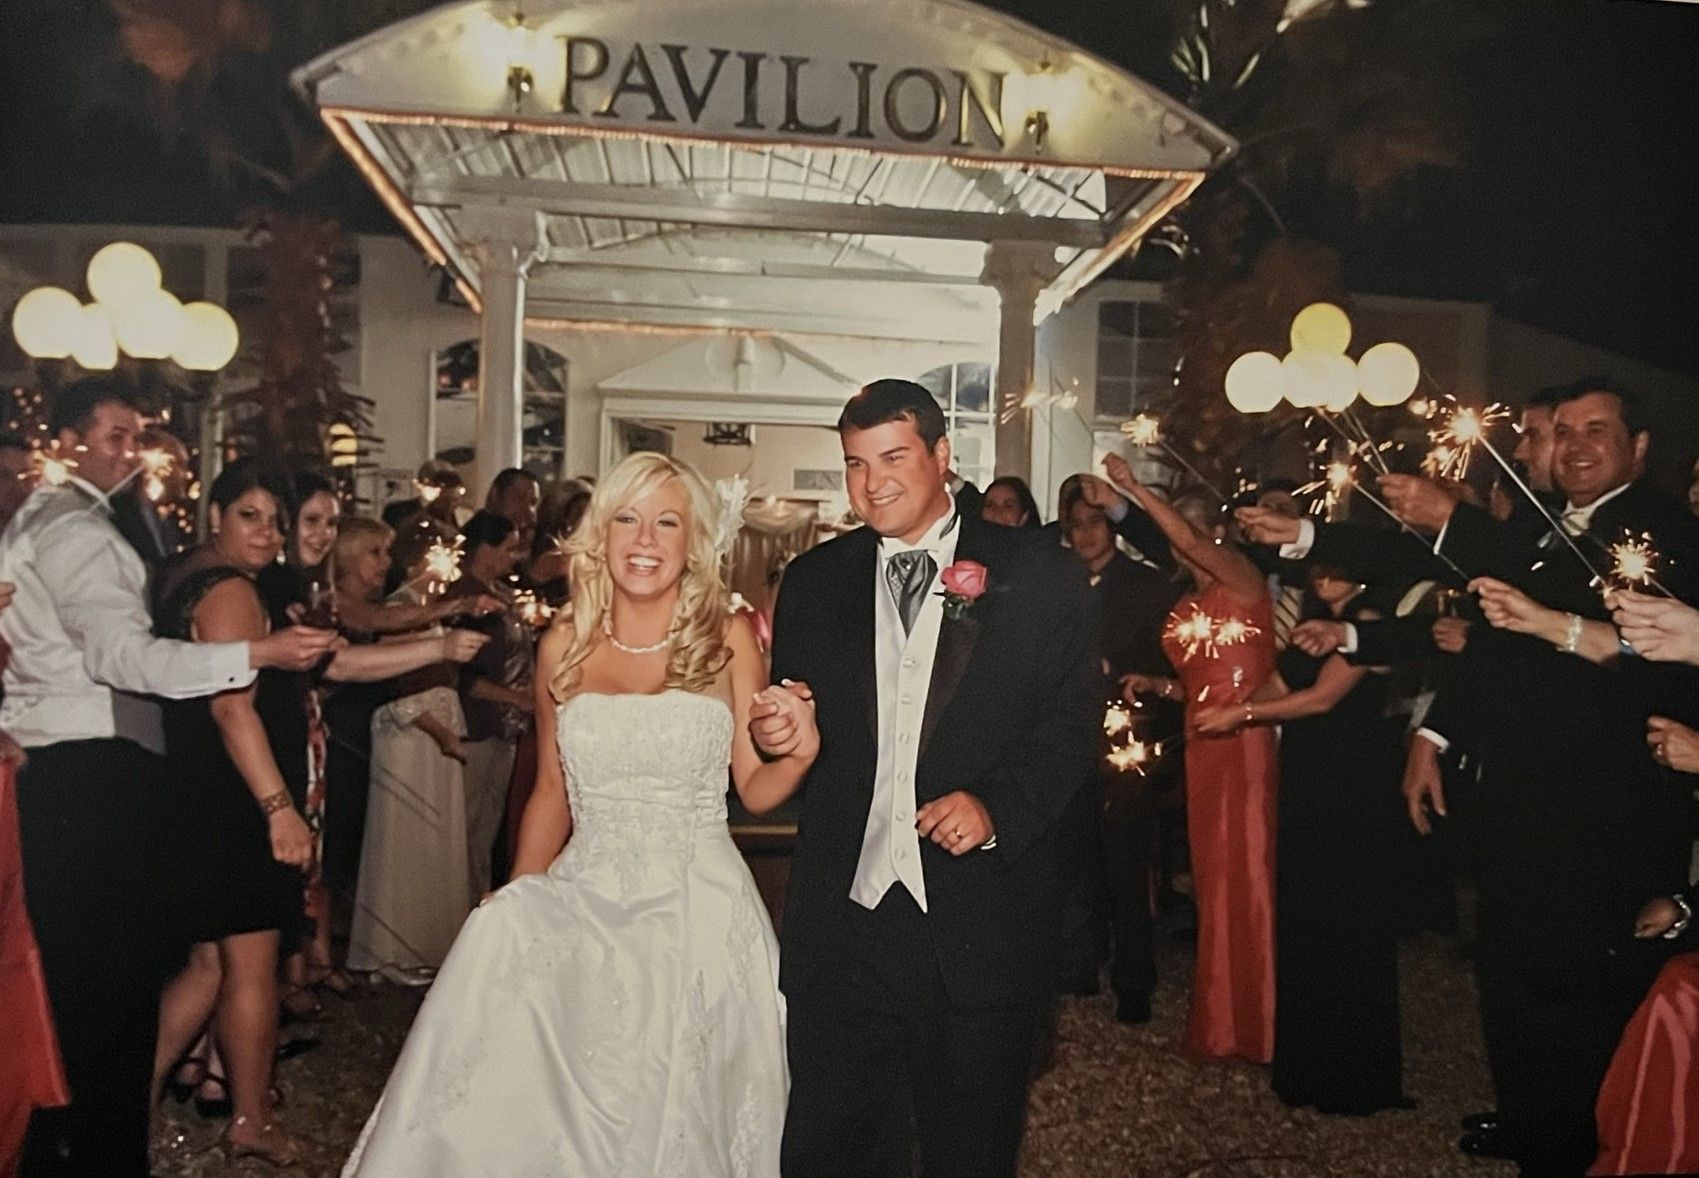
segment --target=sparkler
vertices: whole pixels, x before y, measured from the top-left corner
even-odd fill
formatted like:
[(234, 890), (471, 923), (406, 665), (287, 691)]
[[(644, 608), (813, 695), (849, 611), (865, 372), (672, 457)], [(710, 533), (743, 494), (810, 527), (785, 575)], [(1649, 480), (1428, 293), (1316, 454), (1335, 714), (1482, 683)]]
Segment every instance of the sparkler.
[(165, 491), (165, 478), (171, 474), (174, 468), (173, 456), (163, 448), (148, 448), (140, 451), (138, 455), (141, 462), (144, 495), (152, 502), (157, 503), (163, 498)]
[(1502, 405), (1492, 404), (1480, 409), (1459, 405), (1450, 397), (1451, 407), (1443, 425), (1429, 434), (1436, 446), (1448, 452), (1444, 462), (1432, 465), (1424, 461), (1424, 470), (1444, 478), (1461, 479), (1466, 476), (1475, 446), (1480, 445), (1502, 464), (1502, 460), (1492, 445), (1489, 436), (1491, 430), (1508, 419), (1510, 413)]
[(1141, 413), (1120, 426), (1120, 431), (1132, 445), (1140, 447), (1159, 447), (1190, 475), (1213, 494), (1224, 504), (1230, 504), (1231, 500), (1207, 479), (1169, 443), (1163, 438), (1160, 421), (1153, 414)]
[(522, 621), (533, 627), (539, 628), (548, 624), (554, 613), (553, 608), (539, 598), (533, 590), (523, 589), (515, 593), (513, 601), (515, 611)]
[[(1326, 494), (1312, 503), (1312, 511), (1320, 514), (1324, 509), (1330, 520), (1338, 504), (1348, 490), (1355, 491), (1376, 507), (1399, 527), (1401, 531), (1415, 538), (1426, 548), (1430, 548), (1429, 542), (1407, 523), (1383, 500), (1365, 487), (1355, 477), (1352, 466), (1347, 462), (1337, 461), (1327, 465), (1323, 478), (1299, 488), (1297, 494), (1309, 494), (1326, 487)], [(1470, 579), (1457, 564), (1437, 549), (1431, 549), (1435, 557), (1442, 561), (1462, 580), (1466, 582)]]
[(77, 466), (76, 460), (66, 457), (50, 454), (45, 451), (37, 450), (35, 454), (38, 476), (41, 483), (50, 486), (59, 486), (64, 484)]
[[(1583, 552), (1575, 540), (1515, 470), (1512, 465), (1491, 442), (1488, 432), (1491, 427), (1507, 419), (1509, 414), (1502, 406), (1492, 405), (1480, 411), (1463, 406), (1453, 410), (1445, 426), (1433, 435), (1435, 442), (1461, 449), (1466, 449), (1478, 444), (1488, 453), (1590, 573), (1594, 584), (1603, 581), (1602, 574)], [(1461, 461), (1466, 469), (1466, 455)]]
[(1112, 738), (1130, 732), (1134, 723), (1132, 713), (1128, 706), (1120, 701), (1112, 701), (1106, 708), (1103, 724), (1105, 734)]
[(428, 591), (438, 591), (459, 578), (464, 545), (458, 536), (450, 544), (438, 539), (425, 551), (421, 573), (408, 582), (409, 587), (426, 581)]
[(1620, 540), (1608, 548), (1612, 564), (1606, 579), (1605, 592), (1623, 589), (1653, 587), (1668, 596), (1674, 596), (1655, 577), (1662, 558), (1650, 533), (1632, 534), (1625, 529)]
[(1220, 647), (1240, 644), (1261, 633), (1260, 628), (1242, 618), (1230, 617), (1218, 620), (1194, 606), (1188, 615), (1171, 614), (1165, 628), (1163, 638), (1174, 641), (1184, 649), (1183, 661), (1190, 661), (1200, 650), (1208, 657), (1213, 657)]

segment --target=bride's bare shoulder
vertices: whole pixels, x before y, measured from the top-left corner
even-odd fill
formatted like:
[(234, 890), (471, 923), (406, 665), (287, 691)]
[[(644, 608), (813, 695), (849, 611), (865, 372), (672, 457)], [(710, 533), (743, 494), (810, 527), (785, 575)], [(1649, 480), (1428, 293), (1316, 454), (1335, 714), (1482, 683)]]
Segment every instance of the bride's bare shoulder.
[(539, 661), (555, 661), (564, 656), (572, 646), (576, 631), (570, 618), (563, 618), (548, 628), (544, 633), (539, 643), (538, 650)]

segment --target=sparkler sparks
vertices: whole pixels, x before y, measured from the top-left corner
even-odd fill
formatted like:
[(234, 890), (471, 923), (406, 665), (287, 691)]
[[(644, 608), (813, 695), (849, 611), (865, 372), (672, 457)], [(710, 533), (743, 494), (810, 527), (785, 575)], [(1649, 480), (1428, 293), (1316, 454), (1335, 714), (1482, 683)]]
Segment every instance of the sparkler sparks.
[(49, 486), (59, 486), (64, 484), (77, 466), (76, 460), (66, 457), (54, 455), (39, 450), (34, 453), (40, 482)]
[(461, 541), (457, 536), (451, 545), (439, 539), (433, 543), (425, 554), (423, 577), (442, 586), (459, 579), (463, 550)]
[(1612, 566), (1604, 579), (1606, 592), (1630, 588), (1653, 589), (1668, 593), (1655, 577), (1662, 559), (1651, 533), (1634, 534), (1624, 530), (1621, 539), (1608, 548)]
[(1131, 732), (1133, 725), (1133, 717), (1131, 711), (1125, 703), (1118, 701), (1110, 703), (1106, 709), (1103, 724), (1105, 734), (1112, 738)]
[(1232, 617), (1217, 619), (1194, 606), (1189, 614), (1182, 616), (1178, 614), (1171, 615), (1164, 631), (1164, 638), (1173, 641), (1182, 647), (1184, 661), (1189, 661), (1200, 651), (1212, 658), (1220, 647), (1240, 644), (1261, 633), (1260, 628), (1242, 618)]
[(1135, 446), (1155, 446), (1164, 444), (1160, 421), (1152, 414), (1140, 414), (1121, 425), (1120, 432)]
[(1120, 425), (1120, 432), (1133, 445), (1139, 447), (1160, 447), (1173, 461), (1213, 494), (1224, 504), (1231, 504), (1229, 498), (1207, 479), (1171, 445), (1163, 437), (1161, 423), (1153, 414), (1141, 413)]
[(539, 598), (533, 590), (523, 589), (515, 593), (513, 601), (515, 611), (522, 621), (533, 627), (539, 628), (548, 624), (554, 613), (553, 608)]
[(140, 451), (138, 455), (141, 462), (144, 494), (152, 502), (157, 503), (163, 498), (166, 488), (165, 480), (174, 470), (173, 456), (163, 448), (148, 448)]
[(1161, 750), (1159, 745), (1147, 744), (1139, 739), (1133, 739), (1123, 746), (1112, 748), (1107, 755), (1109, 765), (1119, 772), (1137, 772), (1141, 774), (1148, 772), (1151, 763)]
[(1431, 453), (1423, 464), (1424, 471), (1439, 478), (1464, 479), (1476, 445), (1482, 446), (1497, 457), (1490, 440), (1490, 431), (1508, 419), (1509, 413), (1505, 406), (1494, 404), (1479, 408), (1459, 405), (1453, 400), (1441, 426), (1429, 434), (1437, 450), (1446, 450), (1446, 457), (1441, 460)]

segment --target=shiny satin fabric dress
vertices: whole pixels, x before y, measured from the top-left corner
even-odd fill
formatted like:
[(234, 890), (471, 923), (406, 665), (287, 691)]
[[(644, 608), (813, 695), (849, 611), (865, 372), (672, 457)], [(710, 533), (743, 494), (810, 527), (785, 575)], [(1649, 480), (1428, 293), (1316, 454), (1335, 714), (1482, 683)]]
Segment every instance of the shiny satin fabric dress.
[[(1197, 919), (1197, 947), (1190, 1008), (1183, 1045), (1188, 1054), (1209, 1058), (1235, 1057), (1258, 1063), (1271, 1061), (1274, 1042), (1274, 878), (1278, 760), (1275, 729), (1257, 724), (1224, 736), (1188, 736), (1186, 745), (1187, 821)], [(1271, 675), (1275, 660), (1273, 606), (1265, 599), (1245, 606), (1219, 585), (1182, 598), (1172, 614), (1162, 643), (1178, 672), (1189, 709), (1202, 704), (1237, 704), (1246, 701)], [(1201, 612), (1211, 618), (1217, 633), (1222, 621), (1237, 620), (1247, 625), (1243, 638), (1226, 642), (1189, 643), (1175, 636), (1176, 623)]]
[(655, 695), (578, 694), (557, 710), (557, 731), (574, 823), (568, 844), (546, 873), (519, 877), (471, 914), (421, 1009), (391, 1078), (344, 1172), (345, 1178), (578, 1175), (615, 1178), (775, 1178), (788, 1086), (776, 940), (755, 885), (728, 832), (724, 799), (734, 719), (718, 697), (671, 690)]
[(1688, 1174), (1699, 1172), (1699, 951), (1681, 953), (1665, 963), (1649, 993), (1629, 1023), (1602, 1084), (1597, 1104), (1597, 1124), (1601, 1151), (1589, 1175)]

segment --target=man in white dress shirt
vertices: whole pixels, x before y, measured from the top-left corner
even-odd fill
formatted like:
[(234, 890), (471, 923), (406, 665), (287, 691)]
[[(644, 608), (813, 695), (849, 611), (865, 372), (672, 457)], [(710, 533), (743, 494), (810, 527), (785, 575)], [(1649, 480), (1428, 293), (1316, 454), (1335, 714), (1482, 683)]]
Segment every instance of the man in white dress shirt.
[[(851, 503), (867, 525), (790, 563), (775, 612), (774, 676), (807, 684), (816, 701), (822, 752), (806, 780), (782, 936), (781, 985), (788, 1001), (791, 1098), (785, 1129), (783, 1169), (795, 1178), (911, 1174), (916, 1143), (925, 1175), (1013, 1176), (1040, 1000), (1054, 983), (1058, 900), (1056, 828), (1074, 793), (1094, 771), (1100, 713), (1095, 606), (1082, 565), (1037, 529), (1004, 528), (957, 509), (947, 485), (950, 453), (943, 414), (929, 393), (910, 381), (884, 380), (865, 387), (847, 404), (839, 425)], [(781, 755), (794, 732), (758, 707), (752, 725), (759, 747)]]
[(159, 639), (152, 635), (143, 563), (113, 524), (108, 496), (135, 475), (141, 419), (118, 380), (102, 377), (75, 382), (56, 395), (49, 424), (60, 454), (72, 471), (63, 485), (37, 488), (0, 537), (0, 580), (16, 583), (15, 601), (0, 619), (0, 635), (10, 647), (0, 722), (29, 758), (18, 775), (18, 800), (27, 906), (39, 943), (72, 1100), (67, 1108), (37, 1112), (26, 1147), (24, 1174), (126, 1177), (147, 1174), (148, 1100), (160, 990), (180, 950), (172, 931), (174, 893), (166, 869), (174, 869), (160, 715), (151, 697), (188, 698), (246, 686), (262, 666), (307, 669), (333, 646), (335, 633), (292, 627), (252, 643), (196, 644)]

